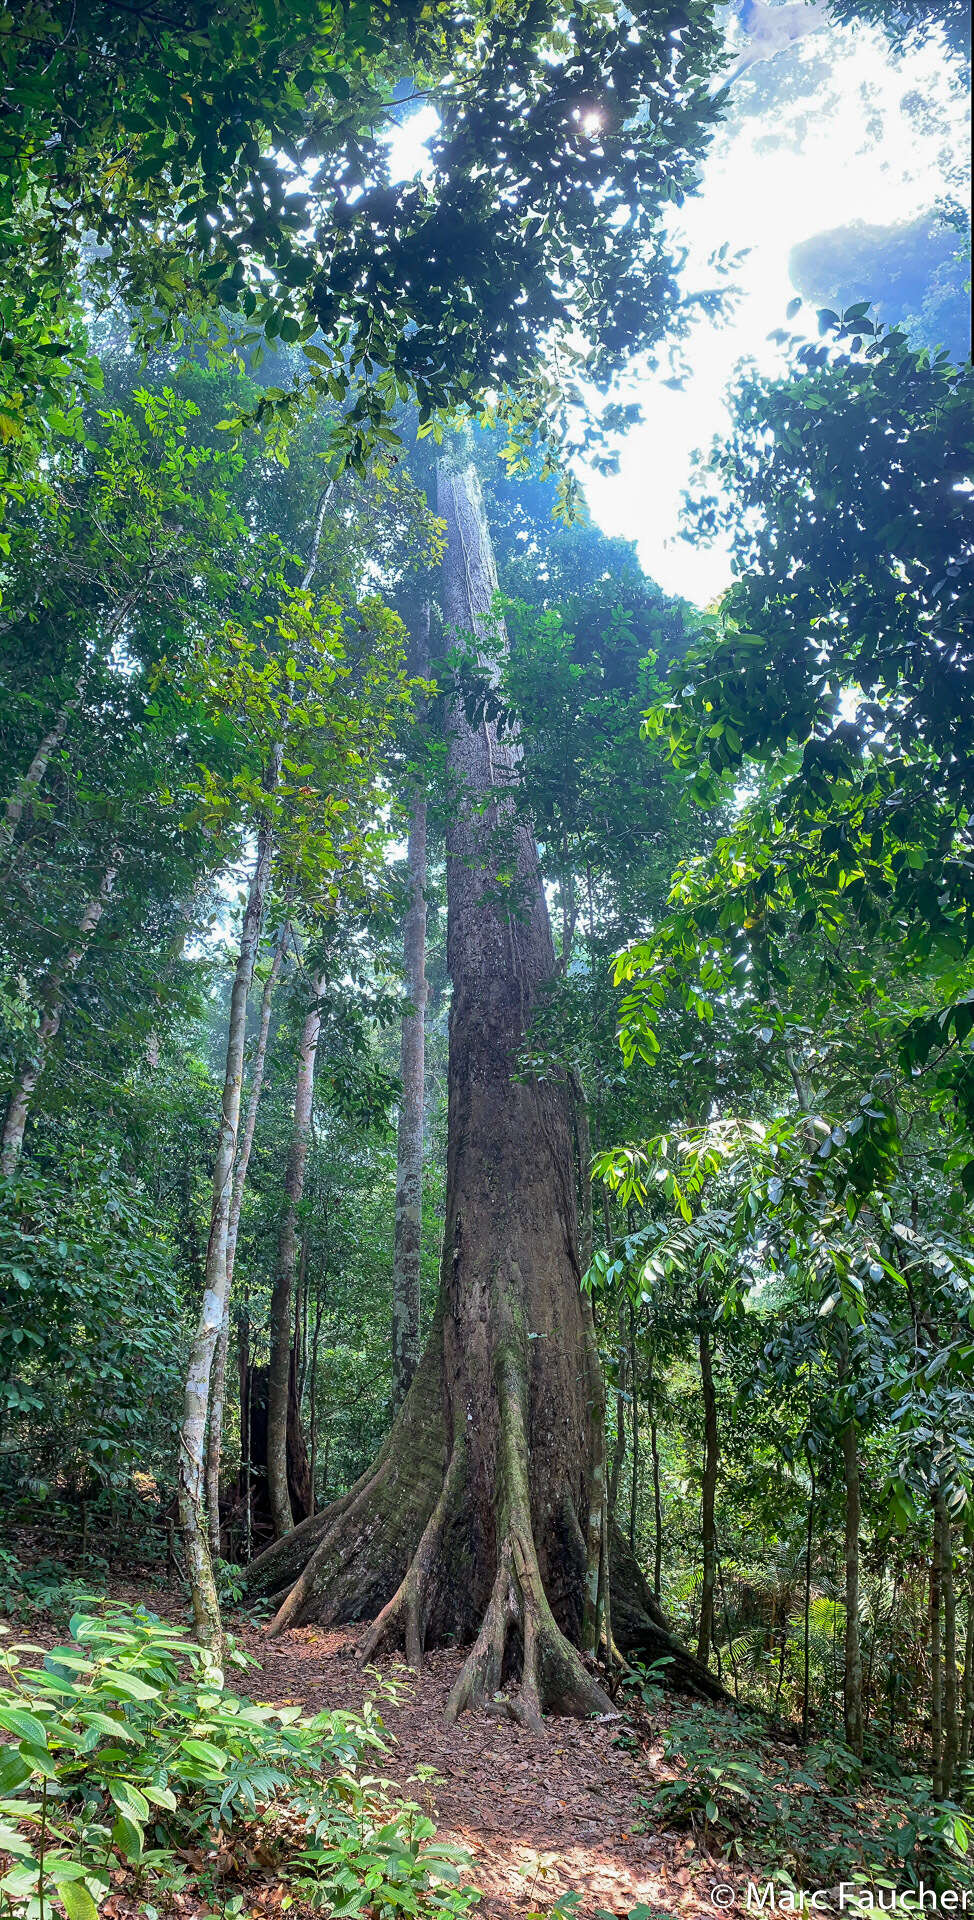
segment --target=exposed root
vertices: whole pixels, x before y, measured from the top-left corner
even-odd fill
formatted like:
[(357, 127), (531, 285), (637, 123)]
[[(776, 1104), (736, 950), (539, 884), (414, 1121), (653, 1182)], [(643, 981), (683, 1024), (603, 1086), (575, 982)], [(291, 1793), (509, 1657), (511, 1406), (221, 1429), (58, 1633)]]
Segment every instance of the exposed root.
[(585, 1667), (580, 1655), (557, 1625), (541, 1576), (532, 1525), (529, 1485), (527, 1427), (527, 1336), (522, 1314), (514, 1311), (508, 1291), (499, 1286), (494, 1374), (498, 1413), (498, 1440), (496, 1462), (499, 1541), (495, 1579), (480, 1630), (448, 1699), (445, 1715), (452, 1721), (468, 1706), (479, 1707), (501, 1687), (508, 1634), (518, 1625), (522, 1644), (522, 1670), (519, 1691), (508, 1700), (508, 1711), (526, 1727), (541, 1730), (543, 1707), (578, 1716), (614, 1714), (612, 1701)]
[(419, 1670), (424, 1648), (430, 1583), (447, 1519), (463, 1482), (466, 1464), (465, 1440), (460, 1436), (454, 1445), (441, 1491), (406, 1573), (396, 1592), (380, 1613), (363, 1641), (359, 1656), (362, 1664), (367, 1664), (381, 1651), (404, 1644), (407, 1666)]
[(446, 1720), (453, 1722), (465, 1708), (481, 1708), (500, 1688), (508, 1630), (518, 1618), (517, 1598), (514, 1591), (512, 1555), (509, 1547), (502, 1554), (488, 1604), (478, 1635), (448, 1698), (446, 1709)]
[(541, 1582), (533, 1539), (516, 1529), (502, 1547), (495, 1581), (480, 1630), (449, 1697), (446, 1709), (447, 1720), (454, 1721), (465, 1708), (483, 1708), (500, 1689), (508, 1636), (514, 1627), (520, 1627), (523, 1651), (520, 1687), (507, 1702), (507, 1709), (516, 1720), (533, 1731), (541, 1731), (543, 1708), (581, 1717), (616, 1713), (610, 1698), (586, 1668), (581, 1657), (557, 1626)]

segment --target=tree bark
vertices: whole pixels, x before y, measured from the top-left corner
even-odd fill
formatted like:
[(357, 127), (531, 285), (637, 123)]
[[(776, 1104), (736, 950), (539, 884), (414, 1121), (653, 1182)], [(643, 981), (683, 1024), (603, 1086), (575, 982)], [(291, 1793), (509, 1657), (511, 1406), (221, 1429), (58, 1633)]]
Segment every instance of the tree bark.
[(802, 1699), (802, 1742), (807, 1745), (809, 1726), (810, 1694), (810, 1632), (812, 1565), (816, 1488), (815, 1468), (811, 1456), (809, 1456), (810, 1489), (807, 1514), (805, 1552), (803, 1610), (803, 1676)]
[(943, 1689), (941, 1619), (942, 1593), (942, 1533), (935, 1513), (932, 1540), (929, 1593), (931, 1687), (931, 1769), (933, 1794), (939, 1798), (943, 1793)]
[[(402, 1017), (401, 1064), (402, 1093), (398, 1121), (394, 1251), (392, 1287), (392, 1408), (395, 1413), (404, 1400), (420, 1357), (420, 1283), (424, 1142), (424, 1077), (425, 1013), (427, 994), (425, 963), (426, 920), (426, 802), (417, 795), (410, 819), (407, 860), (409, 901), (403, 932), (405, 969), (410, 1008)], [(419, 613), (415, 645), (415, 672), (428, 674), (430, 606), (426, 600)]]
[(291, 1134), (284, 1186), (285, 1197), (279, 1231), (276, 1271), (270, 1310), (270, 1354), (268, 1376), (268, 1421), (267, 1458), (269, 1499), (276, 1538), (281, 1538), (294, 1528), (288, 1482), (287, 1445), (289, 1386), (292, 1364), (292, 1338), (291, 1313), (298, 1248), (297, 1221), (303, 1194), (313, 1103), (315, 1064), (321, 1028), (321, 1000), (327, 980), (323, 973), (314, 983), (300, 1041)]
[(962, 1768), (966, 1767), (971, 1757), (971, 1737), (974, 1726), (974, 1603), (971, 1591), (971, 1569), (969, 1560), (966, 1568), (967, 1588), (967, 1609), (962, 1680), (962, 1710), (959, 1751), (959, 1763)]
[[(249, 890), (231, 994), (220, 1127), (213, 1172), (210, 1230), (207, 1248), (203, 1300), (190, 1351), (185, 1386), (178, 1459), (178, 1501), (197, 1638), (218, 1658), (222, 1652), (222, 1626), (203, 1513), (205, 1442), (211, 1370), (227, 1299), (229, 1223), (242, 1091), (247, 1006), (271, 874), (273, 843), (272, 827), (265, 823), (259, 830), (256, 861)], [(274, 755), (266, 777), (269, 790), (277, 784), (280, 760)]]
[[(713, 1638), (716, 1570), (715, 1501), (719, 1457), (717, 1411), (713, 1377), (710, 1323), (702, 1318), (698, 1338), (704, 1413), (704, 1459), (701, 1500), (701, 1532), (703, 1563), (697, 1658), (708, 1665)], [(703, 1317), (710, 1311), (705, 1299), (699, 1305)]]
[(66, 988), (77, 972), (114, 890), (120, 863), (119, 851), (113, 849), (97, 892), (88, 899), (78, 922), (74, 944), (61, 962), (51, 969), (43, 990), (41, 1015), (30, 1056), (22, 1065), (9, 1098), (0, 1146), (0, 1172), (9, 1179), (13, 1176), (21, 1155), (26, 1125), (34, 1093), (61, 1025), (64, 1009)]
[(630, 1299), (628, 1312), (629, 1326), (629, 1367), (631, 1387), (632, 1465), (630, 1492), (629, 1525), (629, 1541), (630, 1551), (635, 1553), (640, 1473), (640, 1438), (638, 1392), (638, 1358), (636, 1340), (634, 1308)]
[(3, 820), (0, 824), (0, 856), (5, 855), (11, 846), (27, 803), (40, 785), (52, 756), (61, 744), (72, 712), (77, 705), (79, 696), (75, 694), (61, 705), (52, 727), (42, 739), (27, 769), (18, 779), (5, 807)]
[[(584, 1616), (592, 1487), (601, 1445), (586, 1306), (581, 1294), (571, 1145), (564, 1087), (522, 1075), (518, 1056), (534, 1006), (556, 962), (534, 839), (506, 796), (517, 775), (518, 743), (484, 718), (474, 725), (456, 699), (449, 712), (448, 762), (455, 794), (447, 829), (448, 959), (451, 981), (447, 1195), (441, 1289), (431, 1337), (392, 1431), (373, 1466), (349, 1492), (265, 1553), (251, 1571), (254, 1590), (289, 1591), (270, 1632), (312, 1617), (321, 1624), (379, 1614), (361, 1649), (368, 1660), (383, 1647), (403, 1643), (413, 1664), (432, 1640), (475, 1638), (447, 1705), (450, 1717), (485, 1700), (507, 1681), (509, 1712), (535, 1727), (545, 1706), (582, 1714), (609, 1711), (610, 1701), (577, 1652)], [(437, 507), (447, 526), (444, 590), (446, 628), (456, 637), (496, 634), (494, 563), (475, 474), (467, 465), (441, 466)], [(695, 1664), (646, 1611), (637, 1569), (628, 1584), (629, 1625)]]
[(626, 1332), (624, 1303), (620, 1300), (617, 1321), (618, 1356), (617, 1369), (617, 1388), (615, 1398), (615, 1432), (608, 1487), (608, 1509), (611, 1520), (615, 1520), (622, 1469), (624, 1463), (626, 1447), (625, 1402), (629, 1386), (629, 1352)]
[(956, 1626), (956, 1600), (953, 1570), (953, 1540), (946, 1501), (941, 1491), (937, 1493), (936, 1510), (941, 1542), (941, 1570), (943, 1601), (943, 1737), (941, 1771), (941, 1792), (946, 1799), (952, 1792), (958, 1757), (958, 1704)]
[(314, 1514), (316, 1510), (316, 1487), (318, 1428), (317, 1409), (319, 1345), (324, 1306), (324, 1285), (327, 1274), (320, 1276), (316, 1294), (314, 1319), (310, 1359), (309, 1418), (309, 1456), (310, 1514)]
[(221, 1550), (220, 1513), (219, 1496), (229, 1328), (229, 1315), (236, 1247), (244, 1192), (262, 1091), (273, 994), (280, 971), (289, 929), (286, 920), (275, 946), (271, 966), (262, 993), (260, 1020), (254, 1054), (247, 1111), (235, 1165), (227, 1231), (226, 1288), (223, 1316), (215, 1353), (211, 1380), (206, 1472), (207, 1506), (211, 1555), (219, 1558)]
[(573, 1067), (569, 1072), (577, 1154), (580, 1203), (580, 1262), (583, 1274), (590, 1268), (593, 1260), (594, 1238), (593, 1205), (591, 1172), (592, 1150), (588, 1105), (581, 1077)]
[(654, 1521), (654, 1562), (653, 1595), (658, 1604), (661, 1600), (662, 1588), (662, 1565), (663, 1527), (661, 1473), (658, 1438), (658, 1419), (655, 1394), (655, 1370), (651, 1353), (647, 1377), (647, 1392), (649, 1404), (649, 1422), (653, 1491)]
[[(859, 1583), (861, 1504), (857, 1430), (855, 1420), (848, 1419), (843, 1429), (842, 1444), (845, 1503), (845, 1631), (843, 1685), (844, 1732), (847, 1745), (861, 1758), (863, 1749), (862, 1663), (859, 1624)], [(849, 1377), (848, 1332), (843, 1327), (839, 1359), (840, 1384), (847, 1384)]]

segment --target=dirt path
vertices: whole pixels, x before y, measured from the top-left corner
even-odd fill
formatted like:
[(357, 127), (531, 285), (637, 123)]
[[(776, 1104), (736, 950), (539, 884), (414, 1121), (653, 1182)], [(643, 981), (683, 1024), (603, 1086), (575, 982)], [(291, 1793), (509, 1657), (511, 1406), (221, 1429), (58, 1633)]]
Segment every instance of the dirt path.
[[(427, 1797), (423, 1783), (408, 1784), (417, 1766), (433, 1767), (439, 1777), (431, 1785), (440, 1839), (466, 1848), (472, 1859), (470, 1878), (485, 1895), (479, 1911), (494, 1920), (506, 1920), (552, 1904), (561, 1892), (574, 1891), (582, 1896), (581, 1913), (591, 1915), (599, 1908), (622, 1916), (641, 1903), (673, 1908), (685, 1894), (690, 1876), (673, 1857), (673, 1839), (632, 1834), (637, 1789), (648, 1785), (645, 1757), (637, 1775), (631, 1758), (616, 1745), (620, 1723), (594, 1724), (558, 1718), (547, 1721), (543, 1735), (533, 1735), (506, 1717), (466, 1713), (454, 1727), (445, 1725), (442, 1709), (463, 1657), (458, 1651), (432, 1652), (418, 1677), (387, 1665), (386, 1673), (406, 1683), (401, 1701), (381, 1708), (395, 1742), (387, 1768), (391, 1776), (421, 1802)], [(305, 1710), (356, 1706), (369, 1691), (369, 1680), (356, 1663), (358, 1634), (348, 1628), (328, 1633), (306, 1627), (270, 1644), (257, 1632), (241, 1636), (263, 1667), (264, 1686), (248, 1681), (248, 1689), (274, 1701), (300, 1703)]]

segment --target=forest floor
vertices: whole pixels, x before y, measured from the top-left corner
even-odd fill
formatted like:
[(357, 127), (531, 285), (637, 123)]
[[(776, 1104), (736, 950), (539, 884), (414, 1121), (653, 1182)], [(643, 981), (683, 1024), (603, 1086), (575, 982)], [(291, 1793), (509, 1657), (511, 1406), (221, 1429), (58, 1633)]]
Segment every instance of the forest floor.
[[(713, 1912), (708, 1899), (714, 1873), (686, 1836), (660, 1832), (640, 1833), (637, 1798), (652, 1786), (653, 1750), (643, 1750), (637, 1759), (618, 1747), (622, 1720), (597, 1723), (550, 1717), (538, 1736), (505, 1716), (466, 1712), (454, 1726), (444, 1722), (444, 1704), (464, 1658), (461, 1650), (430, 1652), (419, 1675), (387, 1664), (383, 1672), (403, 1687), (398, 1702), (379, 1702), (383, 1719), (394, 1740), (386, 1771), (410, 1797), (434, 1803), (439, 1839), (464, 1849), (470, 1856), (469, 1880), (483, 1892), (479, 1912), (498, 1920), (549, 1908), (563, 1891), (579, 1894), (581, 1915), (601, 1910), (624, 1916), (641, 1903), (670, 1911)], [(326, 1632), (310, 1627), (291, 1631), (281, 1642), (270, 1643), (257, 1631), (243, 1632), (240, 1642), (261, 1661), (265, 1696), (311, 1710), (356, 1706), (375, 1689), (375, 1679), (357, 1663), (358, 1632), (348, 1629)], [(416, 1767), (435, 1769), (434, 1779), (416, 1781)], [(701, 1899), (694, 1882), (705, 1870), (709, 1877)]]
[[(469, 1712), (448, 1726), (443, 1709), (465, 1654), (459, 1649), (432, 1650), (417, 1675), (395, 1660), (363, 1671), (357, 1654), (366, 1626), (327, 1631), (307, 1625), (272, 1643), (250, 1613), (230, 1612), (227, 1627), (254, 1663), (233, 1676), (233, 1688), (267, 1704), (299, 1706), (304, 1713), (358, 1709), (367, 1698), (376, 1704), (392, 1743), (373, 1768), (435, 1821), (438, 1842), (460, 1850), (467, 1860), (460, 1877), (482, 1895), (476, 1912), (493, 1920), (545, 1920), (563, 1894), (575, 1896), (577, 1920), (699, 1920), (721, 1910), (745, 1914), (771, 1902), (755, 1898), (773, 1877), (783, 1910), (788, 1910), (786, 1865), (817, 1857), (825, 1910), (834, 1911), (835, 1882), (852, 1875), (861, 1838), (891, 1816), (882, 1787), (863, 1782), (843, 1794), (827, 1770), (818, 1781), (808, 1775), (823, 1763), (765, 1728), (752, 1754), (758, 1723), (740, 1722), (732, 1708), (700, 1707), (652, 1683), (641, 1700), (622, 1693), (619, 1716), (599, 1722), (549, 1716), (538, 1734), (523, 1728), (501, 1711)], [(687, 1777), (665, 1743), (670, 1730), (710, 1766), (706, 1777), (716, 1782), (746, 1759), (769, 1769), (767, 1778), (745, 1766), (759, 1797), (739, 1824), (731, 1820), (733, 1864), (723, 1855), (717, 1829), (677, 1818), (670, 1783)], [(21, 1599), (11, 1610), (13, 1632), (46, 1649), (63, 1640), (68, 1596), (55, 1577), (68, 1571), (31, 1553), (34, 1542), (22, 1539)], [(102, 1591), (125, 1606), (141, 1605), (186, 1629), (186, 1596), (179, 1586), (147, 1568), (145, 1577), (107, 1578)], [(185, 1890), (166, 1896), (164, 1912), (178, 1920), (213, 1914), (196, 1881), (200, 1859), (185, 1857), (192, 1869)], [(103, 1920), (133, 1920), (147, 1911), (121, 1869), (102, 1909)], [(253, 1913), (277, 1913), (287, 1886), (279, 1868), (267, 1869)], [(893, 1826), (910, 1810), (900, 1801)]]

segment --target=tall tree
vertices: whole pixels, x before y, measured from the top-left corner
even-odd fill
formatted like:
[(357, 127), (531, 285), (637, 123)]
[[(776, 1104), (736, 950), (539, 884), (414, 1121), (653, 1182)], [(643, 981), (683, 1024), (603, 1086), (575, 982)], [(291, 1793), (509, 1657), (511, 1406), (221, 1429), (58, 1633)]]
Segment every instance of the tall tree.
[(314, 980), (299, 1044), (291, 1133), (284, 1184), (284, 1201), (279, 1232), (276, 1270), (270, 1310), (270, 1353), (268, 1373), (267, 1444), (268, 1489), (275, 1534), (279, 1538), (292, 1530), (293, 1520), (288, 1483), (287, 1440), (292, 1348), (292, 1316), (298, 1248), (298, 1212), (302, 1202), (313, 1106), (315, 1066), (322, 1022), (321, 999), (327, 982), (324, 974)]
[(220, 1484), (226, 1369), (229, 1342), (230, 1298), (242, 1207), (263, 1086), (273, 996), (290, 930), (286, 919), (279, 933), (261, 997), (261, 1009), (251, 1071), (246, 1117), (235, 1161), (228, 1226), (226, 1267), (227, 1277), (223, 1318), (214, 1358), (210, 1390), (209, 1422), (207, 1435), (206, 1492), (211, 1556), (218, 1557), (221, 1551)]
[[(347, 1495), (260, 1556), (250, 1574), (254, 1590), (289, 1591), (271, 1627), (277, 1632), (310, 1616), (325, 1622), (379, 1612), (364, 1652), (401, 1640), (415, 1663), (427, 1639), (476, 1636), (448, 1704), (452, 1716), (499, 1687), (516, 1633), (521, 1650), (520, 1684), (511, 1710), (534, 1726), (546, 1704), (581, 1713), (605, 1710), (607, 1697), (580, 1657), (587, 1572), (603, 1542), (589, 1540), (593, 1476), (604, 1455), (601, 1381), (589, 1314), (580, 1292), (575, 1191), (565, 1086), (520, 1072), (519, 1055), (533, 1009), (555, 969), (555, 953), (533, 834), (512, 804), (519, 750), (516, 733), (487, 718), (473, 720), (455, 690), (446, 715), (451, 799), (447, 835), (448, 959), (451, 982), (447, 1198), (440, 1296), (432, 1336), (398, 1419), (375, 1463)], [(477, 479), (464, 451), (438, 469), (438, 506), (448, 532), (443, 578), (444, 626), (479, 669), (495, 675), (505, 632), (495, 613), (496, 572)], [(627, 1556), (620, 1552), (630, 1642), (641, 1637), (709, 1680), (663, 1627)]]
[[(427, 828), (425, 796), (418, 792), (411, 807), (407, 851), (408, 906), (403, 929), (405, 976), (409, 1005), (402, 1018), (401, 1051), (402, 1090), (397, 1129), (397, 1172), (392, 1297), (392, 1406), (397, 1411), (407, 1392), (420, 1357), (420, 1286), (424, 1145), (426, 962), (426, 848)], [(429, 669), (430, 602), (426, 598), (417, 613), (413, 653), (415, 673), (424, 677)]]
[[(255, 861), (248, 894), (230, 1000), (219, 1135), (214, 1163), (204, 1293), (187, 1367), (181, 1428), (178, 1479), (179, 1508), (197, 1636), (218, 1658), (222, 1650), (222, 1629), (218, 1597), (206, 1535), (203, 1510), (205, 1446), (211, 1370), (227, 1303), (229, 1225), (243, 1081), (247, 1006), (271, 876), (274, 837), (271, 822), (266, 819), (259, 830)], [(266, 783), (270, 793), (280, 773), (280, 755), (271, 755)]]

